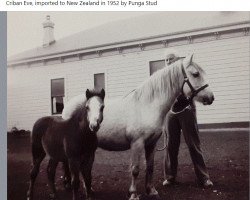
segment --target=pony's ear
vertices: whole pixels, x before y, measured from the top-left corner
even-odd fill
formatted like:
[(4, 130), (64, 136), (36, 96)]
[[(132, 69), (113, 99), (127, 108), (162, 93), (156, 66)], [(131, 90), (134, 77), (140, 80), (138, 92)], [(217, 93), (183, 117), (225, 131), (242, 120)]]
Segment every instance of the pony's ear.
[(91, 99), (91, 94), (88, 88), (86, 91), (86, 95), (87, 101), (90, 97)]
[(102, 89), (100, 93), (100, 97), (104, 100), (105, 96), (105, 91), (102, 87)]
[(187, 56), (183, 61), (183, 64), (186, 68), (187, 67), (192, 63), (193, 55), (194, 54), (191, 54)]

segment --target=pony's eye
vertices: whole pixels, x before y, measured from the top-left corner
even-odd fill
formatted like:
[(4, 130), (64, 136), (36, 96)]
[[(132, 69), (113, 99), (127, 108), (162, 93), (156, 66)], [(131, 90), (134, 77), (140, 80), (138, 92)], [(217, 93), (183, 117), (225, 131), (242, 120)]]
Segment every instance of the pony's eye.
[(199, 72), (196, 72), (192, 74), (194, 78), (195, 76), (195, 78), (199, 77)]
[(86, 106), (86, 109), (89, 110), (89, 106)]

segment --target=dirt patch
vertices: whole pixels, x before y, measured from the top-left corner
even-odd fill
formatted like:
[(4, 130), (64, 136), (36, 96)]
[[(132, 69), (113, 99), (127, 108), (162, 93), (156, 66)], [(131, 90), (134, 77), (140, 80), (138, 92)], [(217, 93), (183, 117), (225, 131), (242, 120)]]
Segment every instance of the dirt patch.
[[(161, 199), (176, 200), (186, 200), (190, 199), (195, 200), (249, 200), (249, 143), (248, 132), (237, 132), (205, 133), (200, 134), (205, 159), (211, 178), (214, 183), (214, 187), (210, 189), (203, 189), (197, 186), (192, 163), (186, 145), (182, 142), (180, 149), (179, 161), (178, 180), (179, 184), (166, 188), (162, 187), (163, 175), (162, 166), (163, 156), (163, 152), (157, 152), (155, 160), (154, 183), (160, 195)], [(130, 152), (110, 152), (98, 149), (96, 153), (96, 157), (93, 170), (93, 186), (97, 200), (123, 200), (127, 199), (127, 193), (130, 182), (129, 166)], [(29, 174), (31, 159), (29, 135), (19, 137), (8, 134), (8, 200), (21, 200), (26, 199), (26, 192), (28, 188)], [(49, 196), (49, 191), (46, 172), (47, 158), (42, 163), (40, 170), (35, 186), (35, 200), (47, 200)], [(71, 199), (71, 192), (64, 190), (61, 177), (62, 175), (62, 168), (60, 164), (57, 170), (56, 181), (59, 199), (64, 200)], [(145, 164), (142, 158), (138, 187), (139, 192), (142, 200), (151, 199), (144, 194), (144, 188)], [(84, 200), (84, 192), (81, 188), (82, 198)], [(162, 147), (162, 139), (158, 145)]]

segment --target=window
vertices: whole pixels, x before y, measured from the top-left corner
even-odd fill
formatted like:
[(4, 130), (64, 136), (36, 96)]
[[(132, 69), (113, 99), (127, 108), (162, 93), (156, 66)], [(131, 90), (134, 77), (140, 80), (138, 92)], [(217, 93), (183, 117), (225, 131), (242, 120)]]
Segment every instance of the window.
[(64, 107), (64, 78), (59, 78), (61, 79), (52, 79), (51, 82), (51, 100), (52, 114), (61, 114)]
[(103, 73), (97, 73), (99, 74), (94, 74), (94, 88), (97, 90), (101, 90), (102, 88), (105, 89), (105, 74)]
[(159, 60), (157, 61), (152, 61), (149, 63), (150, 67), (150, 75), (151, 75), (155, 72), (161, 69), (165, 66), (165, 61), (163, 60)]

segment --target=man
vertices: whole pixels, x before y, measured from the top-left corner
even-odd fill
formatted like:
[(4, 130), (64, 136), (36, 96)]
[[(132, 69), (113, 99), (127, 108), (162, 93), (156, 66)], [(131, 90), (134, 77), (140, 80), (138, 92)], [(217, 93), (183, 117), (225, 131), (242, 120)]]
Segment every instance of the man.
[[(181, 131), (182, 131), (187, 145), (189, 150), (192, 161), (194, 165), (194, 169), (200, 185), (204, 187), (209, 187), (213, 186), (213, 184), (209, 177), (200, 146), (199, 133), (197, 122), (195, 105), (193, 101), (189, 102), (185, 96), (181, 95), (176, 99), (173, 105), (166, 117), (166, 126), (165, 128), (168, 134), (167, 146), (164, 159), (164, 176), (165, 180), (163, 183), (164, 186), (171, 185), (175, 183), (176, 179), (178, 163), (178, 151), (179, 151)], [(181, 59), (176, 53), (168, 53), (165, 60), (165, 64), (169, 65), (178, 60)]]
[(172, 51), (174, 52), (168, 53), (167, 54), (165, 60), (165, 64), (168, 66), (176, 61), (180, 59), (180, 57), (178, 57), (176, 52)]

